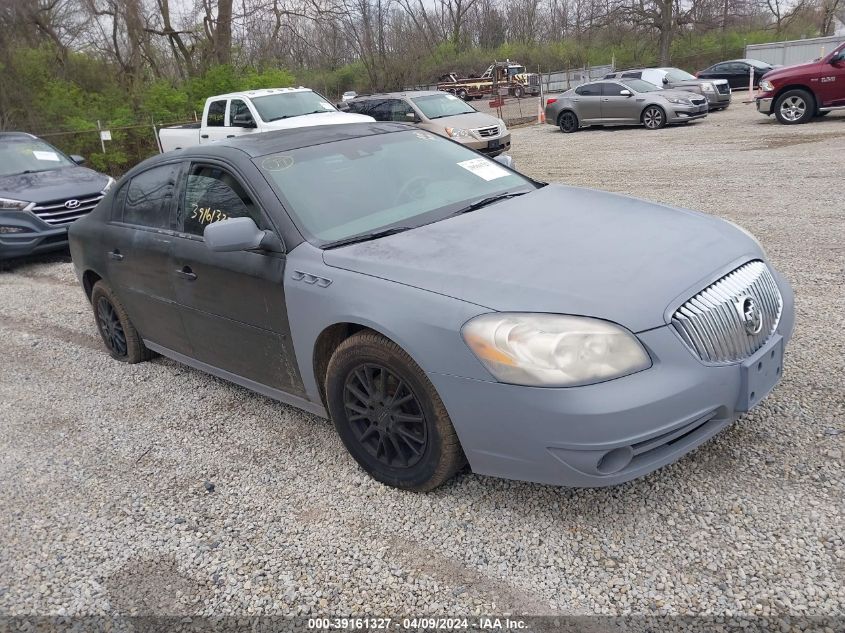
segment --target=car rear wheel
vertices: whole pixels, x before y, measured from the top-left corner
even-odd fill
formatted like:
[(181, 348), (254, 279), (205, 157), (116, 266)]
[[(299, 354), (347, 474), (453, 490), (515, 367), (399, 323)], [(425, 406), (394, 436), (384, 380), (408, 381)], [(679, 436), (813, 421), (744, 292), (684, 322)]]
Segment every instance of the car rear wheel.
[(780, 123), (789, 125), (806, 123), (812, 119), (815, 113), (815, 101), (813, 97), (809, 92), (799, 89), (787, 91), (777, 99), (775, 106), (775, 113), (776, 117)]
[(518, 85), (514, 87), (514, 91), (513, 92), (514, 96), (518, 99), (522, 98), (524, 95), (524, 89), (523, 87)]
[(457, 92), (457, 96), (461, 99), (465, 101), (469, 100), (468, 99), (468, 93), (465, 89), (461, 89)]
[(644, 110), (642, 117), (642, 123), (647, 129), (656, 130), (665, 127), (666, 123), (666, 115), (662, 108), (658, 106), (650, 106)]
[(365, 330), (345, 340), (335, 351), (329, 363), (326, 379), (326, 400), (335, 428), (348, 451), (364, 470), (378, 481), (399, 488), (416, 491), (431, 490), (448, 480), (463, 466), (465, 459), (456, 434), (441, 399), (425, 374), (406, 352), (393, 342), (374, 332)]
[(557, 122), (562, 133), (571, 133), (576, 132), (579, 128), (579, 124), (577, 116), (572, 111), (564, 111), (559, 117)]
[(111, 289), (101, 280), (94, 284), (91, 295), (91, 302), (98, 330), (109, 353), (116, 360), (132, 364), (148, 360), (152, 357), (152, 353), (144, 344), (139, 334), (132, 323), (123, 305), (114, 295)]

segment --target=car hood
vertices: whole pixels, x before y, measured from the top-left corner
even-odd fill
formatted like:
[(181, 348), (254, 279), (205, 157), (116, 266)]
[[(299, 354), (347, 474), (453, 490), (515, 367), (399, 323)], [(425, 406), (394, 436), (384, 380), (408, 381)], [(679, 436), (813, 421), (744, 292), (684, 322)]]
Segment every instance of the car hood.
[(490, 115), (478, 112), (469, 113), (434, 119), (430, 123), (437, 126), (473, 129), (495, 126), (500, 126), (498, 119)]
[(765, 73), (764, 78), (769, 81), (779, 79), (783, 77), (791, 77), (796, 74), (814, 71), (820, 62), (815, 61), (806, 63), (779, 67)]
[(754, 239), (727, 222), (697, 212), (682, 210), (610, 193), (551, 184), (539, 190), (468, 213), (380, 239), (324, 251), (325, 264), (381, 278), (464, 300), (497, 311), (526, 311), (594, 316), (617, 322), (636, 332), (664, 325), (669, 304), (687, 299), (741, 258), (761, 258), (763, 253)]
[(262, 125), (262, 129), (269, 130), (297, 128), (323, 125), (344, 124), (351, 123), (374, 122), (373, 118), (369, 116), (353, 113), (349, 113), (334, 111), (328, 111), (321, 113), (303, 115), (266, 123)]
[(726, 84), (729, 82), (724, 79), (720, 79), (696, 78), (677, 82), (673, 82), (673, 86), (700, 86), (705, 83), (716, 84)]
[(649, 95), (656, 94), (666, 98), (679, 98), (684, 99), (695, 98), (700, 95), (694, 94), (691, 95), (690, 91), (669, 89), (665, 89), (658, 92), (648, 93)]
[(107, 176), (82, 166), (69, 166), (62, 168), (39, 172), (0, 177), (0, 197), (40, 203), (99, 194), (109, 181)]

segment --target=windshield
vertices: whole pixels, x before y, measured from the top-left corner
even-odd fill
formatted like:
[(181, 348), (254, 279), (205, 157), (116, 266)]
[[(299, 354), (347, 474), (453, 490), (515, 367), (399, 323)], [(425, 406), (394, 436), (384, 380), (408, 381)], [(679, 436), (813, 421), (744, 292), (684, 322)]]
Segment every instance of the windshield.
[(666, 76), (670, 82), (675, 82), (691, 80), (695, 80), (697, 78), (695, 76), (687, 72), (677, 68), (670, 68), (666, 70)]
[(436, 119), (451, 116), (476, 112), (476, 110), (457, 97), (447, 93), (418, 97), (412, 99), (413, 103), (419, 108), (428, 119)]
[(297, 149), (258, 158), (254, 161), (285, 203), (295, 222), (307, 238), (321, 247), (336, 241), (395, 227), (415, 227), (444, 219), (469, 204), (490, 196), (513, 191), (528, 191), (536, 187), (533, 182), (460, 145), (428, 132), (410, 130), (356, 138)]
[(509, 67), (508, 68), (508, 76), (512, 76), (525, 73), (525, 67), (523, 66), (511, 66)]
[(252, 98), (252, 100), (261, 119), (266, 122), (310, 114), (336, 111), (335, 107), (320, 95), (311, 91), (298, 91), (270, 95)]
[(632, 78), (622, 80), (622, 83), (628, 87), (634, 92), (640, 93), (644, 93), (663, 90), (661, 88), (651, 83), (641, 79)]
[(5, 176), (51, 170), (74, 165), (66, 156), (47, 143), (37, 139), (17, 138), (13, 140), (5, 139), (0, 142), (0, 176)]

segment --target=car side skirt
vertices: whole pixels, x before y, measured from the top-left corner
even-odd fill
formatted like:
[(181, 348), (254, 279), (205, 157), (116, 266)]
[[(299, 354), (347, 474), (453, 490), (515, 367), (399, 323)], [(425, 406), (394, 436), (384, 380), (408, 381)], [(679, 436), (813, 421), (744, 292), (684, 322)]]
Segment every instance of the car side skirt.
[(151, 350), (178, 362), (212, 375), (236, 384), (277, 401), (291, 405), (328, 420), (328, 414), (325, 408), (321, 405), (262, 384), (200, 361), (145, 339), (144, 344)]

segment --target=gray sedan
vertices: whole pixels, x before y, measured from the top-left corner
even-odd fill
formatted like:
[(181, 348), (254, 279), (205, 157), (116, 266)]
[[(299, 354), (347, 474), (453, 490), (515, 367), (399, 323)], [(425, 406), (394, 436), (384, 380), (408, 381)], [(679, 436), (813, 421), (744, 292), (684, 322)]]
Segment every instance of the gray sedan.
[(574, 132), (583, 127), (593, 125), (643, 125), (649, 129), (660, 129), (669, 124), (680, 124), (706, 117), (708, 112), (707, 100), (703, 97), (685, 91), (665, 90), (639, 78), (622, 81), (605, 80), (584, 84), (561, 94), (547, 99), (545, 109), (546, 122), (557, 126), (565, 133)]
[(399, 123), (379, 122), (270, 132), (159, 155), (133, 168), (92, 212), (69, 229), (73, 261), (107, 351), (118, 361), (133, 363), (161, 354), (332, 421), (349, 454), (378, 481), (409, 490), (430, 490), (467, 465), (476, 473), (561, 485), (603, 486), (631, 480), (682, 457), (759, 403), (781, 379), (784, 348), (793, 330), (793, 295), (787, 282), (770, 266), (759, 243), (742, 229), (710, 216), (602, 192), (537, 182), (450, 139)]

